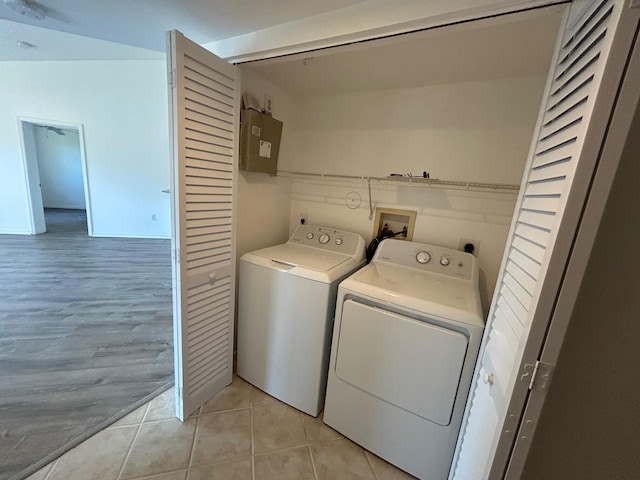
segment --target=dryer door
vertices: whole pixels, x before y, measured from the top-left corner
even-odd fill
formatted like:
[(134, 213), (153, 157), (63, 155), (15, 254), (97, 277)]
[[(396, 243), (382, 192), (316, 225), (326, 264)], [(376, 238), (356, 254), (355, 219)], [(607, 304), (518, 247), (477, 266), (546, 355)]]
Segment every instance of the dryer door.
[(461, 333), (393, 313), (380, 308), (371, 307), (348, 299), (343, 305), (336, 359), (336, 375), (342, 380), (364, 391), (396, 406), (440, 425), (447, 426), (450, 422), (468, 344), (467, 337)]

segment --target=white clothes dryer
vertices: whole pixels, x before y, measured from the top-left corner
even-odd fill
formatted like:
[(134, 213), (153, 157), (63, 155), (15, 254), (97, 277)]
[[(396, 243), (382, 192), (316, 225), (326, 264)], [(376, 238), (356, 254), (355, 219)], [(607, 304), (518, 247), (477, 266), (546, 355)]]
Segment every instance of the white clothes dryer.
[(323, 408), (338, 283), (364, 264), (364, 239), (358, 234), (320, 226), (300, 225), (287, 243), (248, 253), (241, 257), (239, 272), (237, 371), (239, 376), (267, 393), (308, 414), (317, 416)]
[(471, 254), (421, 243), (389, 239), (380, 244), (371, 263), (342, 282), (339, 286), (324, 415), (324, 421), (342, 434), (398, 467), (422, 479), (445, 480), (449, 471), (484, 327), (484, 322), (479, 292), (477, 261)]

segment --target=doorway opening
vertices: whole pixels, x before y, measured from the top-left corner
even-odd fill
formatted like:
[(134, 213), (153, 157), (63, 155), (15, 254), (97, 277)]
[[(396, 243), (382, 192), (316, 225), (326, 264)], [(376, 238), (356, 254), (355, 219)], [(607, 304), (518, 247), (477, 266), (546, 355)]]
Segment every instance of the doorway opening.
[(31, 234), (44, 233), (52, 228), (60, 228), (59, 223), (68, 220), (74, 223), (74, 228), (84, 228), (89, 236), (93, 236), (93, 229), (84, 142), (83, 124), (35, 118), (18, 118), (23, 156), (24, 169), (28, 195)]

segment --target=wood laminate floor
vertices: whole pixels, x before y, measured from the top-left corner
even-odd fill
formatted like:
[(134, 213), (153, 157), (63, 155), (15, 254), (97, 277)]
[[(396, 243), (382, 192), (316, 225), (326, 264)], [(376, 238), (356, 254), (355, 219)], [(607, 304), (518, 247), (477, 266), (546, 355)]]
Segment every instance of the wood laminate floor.
[(0, 480), (22, 478), (122, 414), (173, 383), (173, 366), (170, 240), (156, 240), (88, 237), (84, 211), (47, 210), (46, 215), (48, 233), (34, 236), (0, 235)]

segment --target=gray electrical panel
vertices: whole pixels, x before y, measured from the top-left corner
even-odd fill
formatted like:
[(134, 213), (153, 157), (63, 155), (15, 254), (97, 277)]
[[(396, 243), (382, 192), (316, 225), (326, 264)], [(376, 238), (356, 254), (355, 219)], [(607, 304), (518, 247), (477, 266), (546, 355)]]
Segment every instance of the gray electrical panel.
[(246, 109), (241, 111), (240, 154), (240, 169), (242, 170), (267, 173), (273, 175), (277, 175), (277, 160), (279, 151), (281, 134), (283, 123), (271, 117), (252, 109)]

